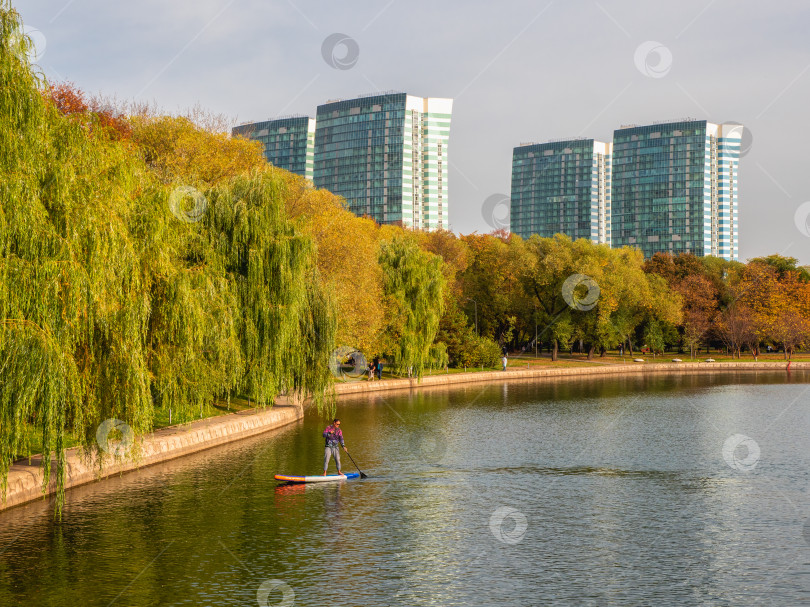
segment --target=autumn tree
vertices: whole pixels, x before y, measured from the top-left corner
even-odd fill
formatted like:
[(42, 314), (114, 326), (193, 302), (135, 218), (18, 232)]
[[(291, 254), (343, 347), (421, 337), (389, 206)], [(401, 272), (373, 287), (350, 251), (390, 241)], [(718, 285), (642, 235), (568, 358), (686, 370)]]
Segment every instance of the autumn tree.
[[(741, 358), (741, 351), (743, 346), (752, 346), (754, 342), (758, 341), (753, 313), (744, 303), (735, 302), (719, 314), (715, 327), (717, 333), (733, 357)], [(752, 347), (752, 355), (756, 358), (756, 350)]]
[(699, 274), (691, 274), (678, 281), (674, 286), (675, 290), (680, 293), (683, 303), (683, 313), (682, 322), (684, 343), (690, 349), (690, 357), (694, 358), (703, 340), (709, 333), (714, 322), (717, 311), (718, 293), (713, 282), (703, 275)]
[(552, 359), (555, 360), (559, 346), (573, 339), (582, 340), (587, 346), (588, 358), (592, 357), (596, 349), (603, 351), (625, 342), (631, 350), (636, 331), (646, 326), (647, 335), (656, 336), (662, 331), (657, 323), (676, 322), (680, 319), (680, 298), (669, 290), (662, 277), (643, 272), (641, 252), (628, 248), (614, 249), (582, 239), (572, 242), (567, 236), (557, 235), (553, 239), (534, 236), (525, 243), (522, 279), (523, 286), (535, 299), (539, 321), (544, 325), (543, 335), (552, 342)]
[(132, 133), (132, 129), (129, 118), (125, 113), (112, 106), (105, 104), (98, 98), (92, 98), (88, 99), (84, 92), (79, 89), (70, 81), (50, 85), (46, 91), (45, 96), (57, 109), (62, 115), (72, 117), (76, 119), (87, 119), (89, 128), (98, 127), (113, 139), (122, 140), (129, 139)]
[(336, 316), (317, 269), (314, 242), (285, 214), (284, 199), (292, 194), (287, 182), (243, 142), (232, 145), (221, 137), (171, 121), (153, 121), (148, 141), (116, 139), (82, 108), (71, 114), (50, 99), (46, 85), (28, 63), (21, 21), (5, 0), (0, 0), (0, 143), (0, 171), (9, 178), (0, 180), (0, 483), (3, 493), (13, 457), (28, 451), (31, 429), (41, 436), (45, 488), (50, 482), (52, 458), (56, 463), (57, 508), (61, 507), (65, 476), (65, 446), (69, 437), (77, 440), (102, 465), (95, 432), (106, 419), (119, 419), (139, 435), (151, 430), (156, 405), (187, 413), (212, 400), (243, 394), (269, 405), (280, 391), (299, 396), (310, 395), (321, 405), (328, 405), (331, 375), (327, 366), (334, 343)]
[(382, 338), (386, 313), (382, 271), (378, 262), (380, 233), (379, 226), (371, 219), (358, 217), (349, 211), (341, 198), (325, 190), (313, 188), (304, 178), (277, 170), (296, 192), (285, 199), (287, 210), (304, 232), (310, 235), (317, 244), (318, 270), (334, 299), (339, 315), (336, 340), (339, 345), (358, 349), (368, 357), (380, 355), (383, 349)]
[(511, 341), (520, 315), (517, 309), (520, 299), (523, 295), (518, 278), (517, 258), (514, 252), (515, 243), (519, 241), (516, 236), (471, 234), (460, 238), (469, 248), (469, 262), (461, 277), (463, 300), (459, 302), (470, 319), (474, 319), (477, 310), (478, 329), (480, 335), (487, 337), (502, 345), (506, 345)]
[(441, 258), (425, 251), (420, 250), (414, 239), (403, 233), (397, 233), (396, 228), (388, 228), (390, 237), (383, 240), (380, 245), (379, 260), (383, 275), (384, 293), (388, 301), (387, 336), (387, 351), (395, 369), (410, 376), (421, 377), (424, 370), (430, 363), (430, 350), (437, 334), (443, 309), (445, 281), (441, 266)]
[(268, 166), (261, 152), (260, 143), (239, 138), (232, 138), (226, 134), (209, 132), (198, 127), (186, 117), (159, 116), (155, 117), (133, 117), (132, 122), (132, 138), (142, 159), (155, 173), (163, 183), (180, 182), (187, 186), (200, 188), (216, 186), (253, 170), (264, 170)]

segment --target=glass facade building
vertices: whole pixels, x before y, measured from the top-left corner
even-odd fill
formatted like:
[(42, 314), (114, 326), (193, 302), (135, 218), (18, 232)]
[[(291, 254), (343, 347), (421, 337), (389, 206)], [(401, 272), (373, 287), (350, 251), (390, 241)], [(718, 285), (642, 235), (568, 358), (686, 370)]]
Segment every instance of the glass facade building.
[(448, 228), (448, 147), (452, 100), (416, 97), (402, 93), (388, 93), (326, 103), (317, 108), (314, 144), (314, 184), (345, 198), (349, 209), (357, 215), (370, 217), (379, 223), (391, 223), (410, 228), (431, 230)]
[(240, 125), (232, 129), (232, 135), (245, 137), (262, 143), (265, 158), (273, 165), (305, 177), (309, 180), (313, 180), (315, 128), (315, 120), (305, 116), (300, 116)]
[(614, 131), (612, 187), (612, 237), (614, 246), (633, 246), (641, 249), (647, 258), (656, 252), (685, 253), (717, 256), (730, 260), (738, 259), (737, 179), (742, 126), (688, 120), (651, 125), (624, 127)]
[(527, 144), (514, 148), (512, 165), (510, 231), (526, 239), (535, 233), (546, 238), (558, 233), (566, 234), (573, 239), (584, 238), (599, 244), (611, 244), (611, 194), (610, 190), (611, 172), (611, 144), (588, 139), (572, 139), (539, 144)]

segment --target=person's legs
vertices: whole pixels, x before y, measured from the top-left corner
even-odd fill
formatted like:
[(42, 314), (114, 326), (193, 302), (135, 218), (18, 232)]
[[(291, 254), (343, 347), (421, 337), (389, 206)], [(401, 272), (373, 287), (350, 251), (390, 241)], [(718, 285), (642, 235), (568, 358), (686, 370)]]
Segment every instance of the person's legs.
[(338, 447), (334, 447), (334, 450), (333, 455), (335, 459), (338, 472), (338, 474), (342, 474), (341, 462), (340, 455), (340, 448)]
[(324, 462), (323, 469), (323, 473), (324, 477), (327, 474), (328, 466), (332, 452), (331, 448), (327, 446), (326, 448), (325, 446)]

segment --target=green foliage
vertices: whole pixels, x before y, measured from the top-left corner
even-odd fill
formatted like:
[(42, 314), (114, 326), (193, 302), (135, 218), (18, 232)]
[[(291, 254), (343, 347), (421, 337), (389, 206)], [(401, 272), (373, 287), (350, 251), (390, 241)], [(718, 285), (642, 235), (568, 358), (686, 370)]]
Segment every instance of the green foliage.
[(804, 267), (798, 265), (798, 259), (791, 257), (786, 257), (776, 254), (763, 257), (750, 259), (750, 263), (759, 263), (770, 266), (776, 270), (777, 274), (780, 279), (784, 278), (789, 273), (796, 273), (800, 281), (806, 283), (810, 282), (810, 272)]
[[(328, 403), (330, 380), (328, 357), (334, 346), (336, 316), (332, 302), (321, 286), (313, 240), (293, 226), (284, 211), (288, 180), (278, 171), (269, 169), (235, 176), (236, 168), (184, 174), (186, 163), (154, 161), (154, 166), (145, 165), (143, 149), (113, 140), (104, 129), (87, 128), (96, 118), (88, 113), (63, 116), (43, 94), (45, 85), (33, 72), (20, 48), (27, 47), (19, 17), (4, 1), (0, 6), (0, 149), (0, 346), (0, 475), (4, 495), (12, 457), (26, 451), (32, 426), (41, 433), (46, 487), (55, 457), (59, 510), (64, 486), (64, 446), (74, 436), (90, 455), (100, 455), (95, 439), (99, 424), (112, 417), (124, 421), (138, 436), (151, 430), (155, 406), (170, 409), (181, 419), (217, 399), (242, 392), (260, 404), (270, 404), (279, 392), (300, 396), (311, 392), (320, 408)], [(199, 132), (192, 135), (183, 123), (184, 142), (192, 139), (211, 167), (221, 167), (221, 136)], [(190, 216), (169, 206), (174, 191), (191, 183), (200, 188), (201, 212)], [(174, 157), (184, 155), (169, 146), (161, 153)]]
[(459, 368), (492, 367), (498, 366), (501, 356), (501, 350), (497, 343), (488, 337), (475, 335), (472, 331), (464, 334), (464, 338), (454, 361), (454, 367)]
[(321, 356), (325, 348), (331, 351), (337, 323), (327, 296), (317, 287), (319, 283), (313, 240), (298, 231), (284, 214), (283, 201), (286, 195), (286, 181), (271, 173), (258, 173), (248, 177), (238, 177), (227, 186), (220, 186), (211, 192), (211, 201), (205, 221), (212, 247), (223, 260), (227, 272), (235, 285), (242, 313), (239, 329), (245, 365), (242, 388), (261, 405), (269, 403), (283, 390), (299, 393), (310, 388), (319, 399), (329, 386), (328, 358)]
[(430, 347), (429, 360), (431, 369), (438, 368), (443, 368), (449, 364), (449, 358), (446, 345), (442, 342), (436, 342)]
[(451, 301), (450, 306), (441, 320), (437, 341), (446, 346), (448, 364), (456, 368), (484, 366), (488, 367), (497, 366), (500, 359), (501, 351), (500, 346), (493, 340), (487, 337), (476, 335), (473, 327), (467, 324), (467, 316)]
[(664, 347), (664, 336), (661, 325), (658, 321), (652, 320), (646, 324), (644, 331), (644, 341), (654, 356), (658, 353), (663, 353)]
[(442, 259), (430, 253), (420, 250), (416, 243), (405, 235), (397, 235), (393, 239), (381, 242), (379, 260), (382, 269), (384, 292), (391, 303), (391, 316), (387, 332), (389, 336), (388, 354), (397, 372), (420, 377), (430, 360), (430, 348), (437, 334), (444, 306), (443, 293), (446, 284), (442, 269)]
[[(576, 339), (581, 339), (592, 348), (611, 348), (631, 338), (637, 328), (647, 321), (677, 322), (680, 315), (680, 300), (677, 294), (671, 292), (661, 276), (645, 273), (642, 266), (643, 260), (640, 252), (628, 248), (614, 249), (581, 239), (573, 242), (567, 236), (557, 235), (553, 238), (532, 237), (524, 245), (521, 280), (526, 291), (534, 299), (536, 319), (544, 331), (539, 338), (564, 346)], [(577, 301), (590, 301), (583, 298), (593, 290), (594, 300), (588, 305), (578, 305)], [(564, 292), (566, 284), (576, 285), (567, 302)]]

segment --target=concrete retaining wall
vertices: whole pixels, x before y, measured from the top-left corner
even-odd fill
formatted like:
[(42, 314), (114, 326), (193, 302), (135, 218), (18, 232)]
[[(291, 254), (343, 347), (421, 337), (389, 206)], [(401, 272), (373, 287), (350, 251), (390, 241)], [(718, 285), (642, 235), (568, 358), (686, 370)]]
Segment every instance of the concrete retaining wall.
[[(108, 455), (102, 472), (94, 462), (84, 460), (78, 448), (69, 449), (67, 453), (65, 487), (67, 489), (153, 464), (162, 462), (275, 429), (303, 418), (303, 407), (281, 402), (271, 408), (259, 411), (240, 412), (230, 415), (210, 418), (159, 430), (139, 440), (140, 453), (137, 460), (126, 459), (115, 462)], [(0, 504), (1, 510), (41, 498), (43, 481), (42, 458), (38, 456), (13, 465), (9, 473), (6, 500)], [(54, 462), (47, 494), (55, 493), (56, 487)]]

